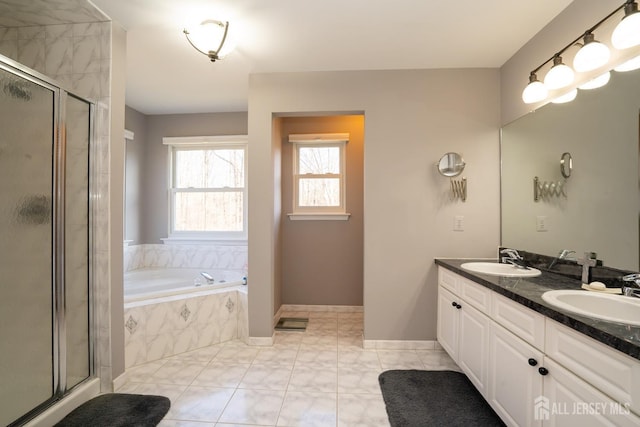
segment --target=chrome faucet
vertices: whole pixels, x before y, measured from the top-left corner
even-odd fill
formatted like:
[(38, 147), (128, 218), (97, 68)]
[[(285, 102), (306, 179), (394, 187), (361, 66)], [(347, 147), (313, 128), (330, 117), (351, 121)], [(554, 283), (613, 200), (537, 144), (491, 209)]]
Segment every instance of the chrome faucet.
[(501, 258), (501, 263), (507, 263), (512, 264), (514, 267), (527, 270), (530, 268), (526, 264), (523, 257), (519, 254), (517, 250), (508, 248), (500, 250), (500, 254), (507, 255), (502, 257)]
[(597, 264), (597, 254), (594, 252), (585, 252), (583, 258), (579, 258), (576, 262), (582, 266), (582, 284), (589, 284), (590, 280), (590, 267), (595, 267)]
[(640, 274), (632, 274), (622, 277), (623, 283), (621, 290), (622, 294), (626, 296), (640, 297)]
[(575, 251), (567, 250), (568, 249), (564, 249), (559, 252), (559, 253), (551, 262), (548, 267), (548, 269), (552, 269), (554, 265), (556, 265), (558, 261), (566, 259), (570, 254), (575, 253)]
[(214, 278), (209, 273), (205, 272), (201, 272), (200, 275), (206, 279), (208, 285), (209, 284), (213, 284), (214, 282)]

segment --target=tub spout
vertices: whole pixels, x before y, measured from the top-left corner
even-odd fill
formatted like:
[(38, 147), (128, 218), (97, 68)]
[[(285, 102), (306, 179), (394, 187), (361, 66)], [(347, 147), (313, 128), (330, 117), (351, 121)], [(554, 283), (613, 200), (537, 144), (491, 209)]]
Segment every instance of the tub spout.
[(205, 278), (208, 284), (213, 284), (214, 282), (214, 278), (209, 273), (205, 272), (200, 272), (201, 276)]

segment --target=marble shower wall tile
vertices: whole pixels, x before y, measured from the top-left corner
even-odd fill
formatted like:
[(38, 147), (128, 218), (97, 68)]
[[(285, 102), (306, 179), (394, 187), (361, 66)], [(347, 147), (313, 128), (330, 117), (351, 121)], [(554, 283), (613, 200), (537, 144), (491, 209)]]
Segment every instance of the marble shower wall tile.
[[(237, 279), (246, 276), (248, 266), (247, 262), (248, 258), (246, 245), (180, 245), (145, 244), (127, 247), (124, 260), (125, 272), (141, 268), (200, 268), (215, 272), (219, 275), (226, 271), (232, 270), (237, 271)], [(223, 278), (228, 281), (234, 278)]]

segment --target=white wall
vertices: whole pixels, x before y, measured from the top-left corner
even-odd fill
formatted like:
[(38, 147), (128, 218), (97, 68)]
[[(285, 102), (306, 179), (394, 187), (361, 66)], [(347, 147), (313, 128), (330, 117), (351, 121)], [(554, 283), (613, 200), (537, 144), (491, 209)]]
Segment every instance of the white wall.
[[(294, 73), (254, 74), (250, 76), (249, 119), (249, 193), (250, 337), (272, 336), (274, 289), (278, 289), (276, 270), (279, 213), (274, 204), (279, 201), (278, 152), (279, 139), (273, 137), (273, 115), (300, 112), (363, 112), (365, 117), (364, 260), (365, 339), (434, 340), (436, 333), (436, 269), (433, 262), (434, 257), (494, 257), (499, 237), (499, 73), (497, 69), (430, 70)], [(468, 164), (464, 174), (469, 179), (469, 196), (465, 204), (448, 198), (448, 180), (437, 173), (435, 163), (447, 151), (461, 152)], [(454, 215), (465, 215), (465, 232), (452, 232)]]

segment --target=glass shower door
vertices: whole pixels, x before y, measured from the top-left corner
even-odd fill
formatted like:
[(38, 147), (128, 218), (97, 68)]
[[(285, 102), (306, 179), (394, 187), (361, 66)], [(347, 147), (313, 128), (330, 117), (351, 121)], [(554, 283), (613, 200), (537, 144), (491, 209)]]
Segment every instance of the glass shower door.
[(55, 126), (57, 91), (0, 68), (0, 374), (0, 425), (6, 425), (53, 397), (54, 392), (53, 283), (53, 206)]

